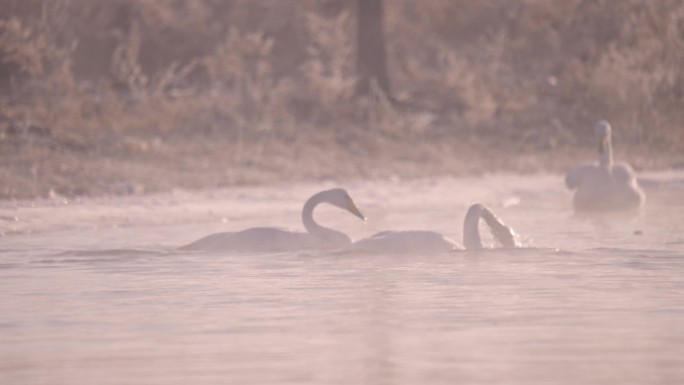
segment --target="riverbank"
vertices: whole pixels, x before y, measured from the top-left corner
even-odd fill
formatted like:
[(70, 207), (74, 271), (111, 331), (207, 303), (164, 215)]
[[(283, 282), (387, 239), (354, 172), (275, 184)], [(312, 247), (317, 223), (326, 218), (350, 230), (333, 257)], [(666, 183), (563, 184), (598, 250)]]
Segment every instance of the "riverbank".
[[(495, 172), (522, 173), (554, 172), (561, 173), (581, 163), (592, 161), (596, 157), (594, 148), (589, 145), (554, 145), (552, 141), (517, 141), (498, 134), (467, 135), (462, 132), (438, 131), (392, 135), (360, 129), (340, 129), (302, 129), (300, 133), (292, 131), (284, 135), (277, 131), (238, 136), (217, 134), (149, 135), (80, 138), (56, 135), (48, 130), (33, 129), (20, 134), (4, 132), (0, 140), (0, 199), (31, 199), (35, 198), (142, 194), (169, 191), (179, 188), (193, 190), (245, 185), (329, 180), (338, 181), (389, 179), (409, 179), (430, 176), (472, 176)], [(666, 151), (656, 151), (645, 144), (628, 147), (616, 145), (616, 159), (630, 162), (637, 172), (684, 168), (684, 154)]]

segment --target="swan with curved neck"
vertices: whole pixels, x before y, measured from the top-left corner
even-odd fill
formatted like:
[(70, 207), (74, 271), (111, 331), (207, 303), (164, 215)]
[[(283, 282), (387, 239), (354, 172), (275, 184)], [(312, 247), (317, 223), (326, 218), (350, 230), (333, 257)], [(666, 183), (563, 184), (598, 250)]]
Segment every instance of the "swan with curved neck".
[(513, 229), (507, 226), (487, 207), (479, 203), (471, 206), (464, 217), (463, 245), (437, 232), (429, 231), (384, 231), (367, 238), (360, 240), (349, 246), (345, 250), (400, 254), (442, 252), (467, 249), (484, 249), (480, 234), (479, 226), (481, 218), (488, 227), (497, 243), (502, 247), (511, 248), (520, 246), (519, 238)]
[(613, 159), (611, 135), (612, 131), (610, 124), (602, 120), (595, 125), (595, 133), (598, 140), (599, 159), (597, 163), (580, 166), (566, 175), (565, 180), (566, 186), (572, 190), (576, 190), (573, 200), (574, 210), (587, 212), (596, 211), (610, 211), (636, 209), (642, 205), (645, 199), (645, 195), (638, 184), (633, 170), (628, 164), (620, 162), (614, 163)]
[(366, 219), (356, 206), (349, 194), (343, 189), (338, 188), (320, 192), (309, 198), (304, 205), (302, 212), (302, 221), (307, 233), (298, 232), (272, 227), (264, 227), (252, 228), (237, 232), (218, 233), (209, 235), (180, 248), (182, 250), (227, 251), (285, 251), (338, 248), (352, 243), (351, 238), (342, 232), (321, 226), (313, 219), (313, 211), (320, 203), (327, 203), (347, 211), (364, 220)]

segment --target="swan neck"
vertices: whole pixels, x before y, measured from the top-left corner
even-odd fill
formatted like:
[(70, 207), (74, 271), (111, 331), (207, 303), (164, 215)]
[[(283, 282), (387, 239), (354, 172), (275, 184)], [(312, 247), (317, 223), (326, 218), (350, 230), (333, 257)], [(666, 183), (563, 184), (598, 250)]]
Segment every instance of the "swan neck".
[(467, 249), (482, 249), (482, 243), (479, 231), (479, 221), (481, 216), (482, 206), (478, 204), (471, 206), (465, 216), (463, 230), (463, 246)]
[(324, 240), (333, 241), (341, 237), (347, 238), (347, 236), (337, 231), (319, 225), (313, 218), (313, 212), (316, 206), (321, 203), (327, 201), (324, 191), (316, 194), (307, 200), (302, 211), (302, 222), (308, 233)]
[(608, 135), (601, 143), (599, 163), (601, 167), (610, 169), (613, 165), (612, 142), (610, 135)]
[(484, 220), (491, 232), (494, 238), (501, 246), (509, 248), (519, 247), (519, 243), (515, 231), (506, 225), (484, 205), (480, 204), (476, 204), (471, 206), (464, 220), (464, 247), (467, 249), (479, 249), (483, 248), (479, 230), (479, 221), (481, 217)]

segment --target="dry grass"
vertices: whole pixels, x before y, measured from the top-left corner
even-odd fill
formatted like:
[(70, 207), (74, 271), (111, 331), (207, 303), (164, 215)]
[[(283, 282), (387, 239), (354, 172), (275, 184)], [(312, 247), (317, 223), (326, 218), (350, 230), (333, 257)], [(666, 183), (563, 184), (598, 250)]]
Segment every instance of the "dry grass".
[(50, 2), (11, 0), (0, 5), (0, 160), (0, 198), (140, 193), (181, 188), (197, 188), (294, 180), (405, 177), (447, 174), (475, 174), (490, 171), (561, 171), (592, 155), (591, 134), (593, 122), (603, 117), (614, 123), (617, 154), (640, 170), (684, 166), (684, 66), (684, 4), (674, 0), (605, 2), (534, 0), (509, 2), (432, 0), (419, 4), (409, 0), (386, 2), (386, 28), (393, 101), (377, 89), (368, 97), (354, 97), (354, 15), (346, 1), (306, 2), (193, 0), (184, 2), (55, 0)]

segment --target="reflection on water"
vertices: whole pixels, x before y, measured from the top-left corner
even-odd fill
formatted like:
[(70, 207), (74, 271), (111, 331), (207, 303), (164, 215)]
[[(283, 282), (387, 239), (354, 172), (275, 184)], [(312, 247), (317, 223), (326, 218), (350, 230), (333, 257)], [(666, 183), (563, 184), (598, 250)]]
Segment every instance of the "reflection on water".
[(193, 384), (202, 383), (383, 384), (450, 383), (535, 384), (563, 383), (672, 384), (684, 382), (684, 240), (679, 227), (684, 216), (683, 189), (665, 181), (650, 186), (648, 203), (640, 216), (625, 218), (581, 218), (569, 211), (569, 197), (552, 177), (501, 177), (479, 179), (348, 185), (371, 220), (365, 226), (336, 216), (334, 209), (319, 213), (321, 223), (334, 223), (357, 238), (385, 229), (425, 229), (441, 231), (459, 240), (464, 209), (476, 199), (490, 205), (534, 247), (525, 249), (468, 251), (448, 254), (403, 256), (358, 254), (341, 256), (323, 252), (267, 255), (176, 252), (173, 247), (213, 231), (238, 229), (254, 225), (282, 225), (298, 228), (298, 200), (321, 186), (300, 186), (276, 194), (264, 189), (197, 195), (81, 202), (71, 207), (40, 206), (32, 208), (3, 207), (0, 214), (19, 218), (16, 231), (0, 239), (0, 384)]

